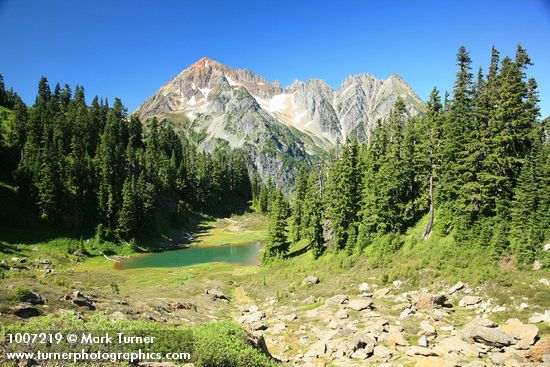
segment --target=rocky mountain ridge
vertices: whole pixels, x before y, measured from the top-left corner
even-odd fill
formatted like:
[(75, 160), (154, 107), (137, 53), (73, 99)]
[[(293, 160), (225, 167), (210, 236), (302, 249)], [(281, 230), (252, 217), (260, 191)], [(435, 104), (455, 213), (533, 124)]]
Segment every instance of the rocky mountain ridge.
[(344, 80), (339, 88), (334, 91), (324, 80), (312, 79), (305, 82), (297, 80), (284, 89), (277, 81), (271, 82), (248, 69), (235, 69), (204, 57), (183, 71), (163, 86), (134, 112), (143, 121), (155, 117), (161, 119), (166, 118), (184, 126), (201, 137), (198, 141), (200, 147), (207, 151), (212, 150), (221, 141), (227, 141), (232, 148), (242, 148), (249, 152), (254, 167), (261, 177), (277, 177), (281, 184), (292, 178), (296, 165), (307, 164), (336, 144), (354, 136), (361, 141), (367, 141), (371, 132), (378, 120), (387, 118), (397, 98), (403, 98), (409, 115), (414, 116), (424, 111), (424, 103), (399, 75), (394, 74), (384, 81), (367, 74), (351, 75)]

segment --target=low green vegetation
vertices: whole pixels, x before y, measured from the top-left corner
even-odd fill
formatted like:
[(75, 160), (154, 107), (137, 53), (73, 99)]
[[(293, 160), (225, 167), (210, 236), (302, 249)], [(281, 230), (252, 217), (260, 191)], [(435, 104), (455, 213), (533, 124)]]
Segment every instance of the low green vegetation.
[[(155, 337), (155, 342), (151, 344), (144, 344), (134, 343), (127, 345), (92, 344), (85, 347), (88, 353), (96, 351), (121, 353), (136, 351), (141, 348), (152, 353), (170, 353), (175, 351), (190, 353), (191, 359), (180, 362), (193, 363), (198, 366), (211, 367), (225, 367), (251, 365), (260, 367), (275, 366), (275, 362), (247, 342), (248, 334), (239, 326), (228, 321), (212, 322), (196, 326), (180, 326), (144, 320), (114, 320), (109, 314), (97, 313), (93, 315), (86, 321), (82, 320), (76, 313), (67, 312), (60, 315), (50, 315), (34, 319), (27, 323), (15, 323), (8, 325), (2, 325), (0, 332), (1, 337), (7, 334), (42, 331), (55, 333), (60, 332), (65, 334), (83, 331), (89, 332), (93, 335), (103, 335), (106, 331), (112, 336), (119, 332), (132, 336), (142, 336)], [(59, 344), (54, 344), (49, 348), (50, 352), (71, 350), (70, 344), (63, 342)], [(94, 366), (95, 362), (84, 362), (73, 364), (80, 366)], [(120, 365), (130, 365), (122, 361)]]

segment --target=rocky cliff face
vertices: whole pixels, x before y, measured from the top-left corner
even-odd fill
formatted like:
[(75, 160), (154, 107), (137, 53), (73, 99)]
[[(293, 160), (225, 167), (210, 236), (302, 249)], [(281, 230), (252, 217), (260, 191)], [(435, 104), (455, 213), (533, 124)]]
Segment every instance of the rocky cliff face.
[(367, 140), (377, 120), (386, 118), (398, 97), (403, 99), (411, 116), (421, 113), (424, 109), (422, 101), (396, 73), (384, 81), (367, 74), (354, 75), (347, 77), (338, 89), (334, 90), (322, 80), (312, 79), (305, 82), (296, 81), (283, 90), (277, 81), (271, 83), (264, 78), (247, 69), (234, 69), (207, 58), (202, 58), (159, 89), (156, 93), (141, 105), (135, 112), (143, 120), (154, 117), (187, 123), (190, 129), (202, 138), (197, 141), (204, 150), (212, 150), (219, 141), (227, 141), (230, 146), (243, 148), (250, 153), (255, 168), (263, 178), (273, 177), (283, 186), (292, 184), (294, 172), (297, 165), (310, 163), (317, 155), (349, 137), (357, 136), (362, 142)]

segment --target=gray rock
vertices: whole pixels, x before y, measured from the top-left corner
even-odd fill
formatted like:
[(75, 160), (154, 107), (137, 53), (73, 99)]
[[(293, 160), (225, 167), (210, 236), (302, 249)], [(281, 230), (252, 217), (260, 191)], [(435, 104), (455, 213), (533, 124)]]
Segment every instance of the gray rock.
[(373, 302), (369, 299), (354, 299), (348, 302), (347, 307), (349, 308), (358, 311), (360, 311), (373, 308)]
[(20, 299), (21, 302), (29, 303), (34, 305), (41, 304), (41, 305), (46, 303), (46, 299), (41, 295), (37, 292), (31, 291), (31, 292), (24, 294)]
[(361, 283), (359, 286), (359, 291), (364, 292), (368, 292), (369, 290), (369, 285), (366, 283)]
[(341, 310), (337, 311), (336, 316), (339, 319), (345, 319), (349, 317), (349, 316), (346, 310), (344, 309), (339, 309)]
[(28, 303), (21, 303), (17, 305), (10, 307), (11, 312), (18, 317), (25, 319), (33, 317), (40, 316), (40, 313), (32, 304)]
[(391, 291), (390, 288), (383, 288), (378, 290), (377, 289), (374, 293), (373, 291), (374, 298), (375, 297), (381, 298), (387, 296), (390, 292)]
[(86, 296), (85, 296), (79, 291), (75, 291), (71, 294), (68, 294), (63, 297), (64, 300), (70, 301), (76, 305), (82, 307), (86, 307), (90, 310), (95, 310), (95, 306), (93, 305), (94, 301), (90, 298)]
[(480, 351), (473, 345), (463, 340), (457, 336), (452, 336), (444, 338), (435, 346), (434, 351), (442, 355), (446, 355), (450, 353), (453, 353), (467, 357), (479, 358)]
[(373, 355), (377, 358), (386, 360), (389, 359), (393, 355), (393, 351), (388, 348), (381, 345), (378, 345), (374, 347)]
[(530, 345), (533, 345), (537, 339), (539, 333), (539, 329), (535, 325), (525, 324), (519, 320), (514, 318), (515, 319), (508, 319), (505, 324), (500, 327), (503, 331), (511, 335), (516, 339), (519, 340), (518, 344), (523, 344), (526, 350)]
[(294, 313), (286, 315), (284, 315), (279, 318), (283, 321), (290, 322), (295, 320), (299, 317)]
[(249, 324), (260, 321), (266, 317), (266, 314), (262, 311), (256, 311), (249, 314), (242, 316), (239, 320), (239, 322), (245, 324)]
[(459, 281), (449, 289), (447, 293), (450, 295), (451, 295), (464, 288), (465, 284), (463, 282)]
[(327, 349), (327, 345), (325, 341), (324, 340), (320, 340), (312, 345), (309, 350), (305, 353), (305, 357), (316, 358), (323, 356), (326, 353)]
[(314, 276), (307, 276), (303, 281), (303, 283), (312, 285), (320, 283), (320, 279)]
[(428, 337), (437, 335), (437, 331), (436, 330), (430, 323), (426, 321), (422, 321), (420, 324), (421, 332), (422, 334), (427, 336)]
[(477, 305), (482, 302), (482, 298), (477, 296), (465, 296), (460, 300), (459, 305), (460, 307), (469, 308), (475, 307)]
[(428, 346), (428, 340), (426, 335), (424, 333), (418, 340), (418, 345), (422, 347), (427, 348)]
[(475, 322), (467, 324), (461, 331), (460, 334), (463, 339), (471, 343), (477, 342), (485, 345), (499, 348), (509, 346), (516, 343), (514, 337), (498, 328), (491, 328), (482, 326)]
[(210, 289), (205, 290), (205, 293), (209, 295), (210, 295), (213, 300), (221, 300), (227, 302), (231, 301), (230, 300), (221, 290), (214, 288)]
[(544, 314), (540, 313), (535, 313), (528, 319), (528, 323), (533, 324), (543, 322), (550, 322), (550, 310), (545, 310)]
[(407, 349), (406, 354), (410, 356), (437, 356), (438, 354), (434, 351), (430, 349), (423, 347), (416, 346), (412, 346)]
[(341, 294), (339, 294), (331, 297), (325, 302), (328, 304), (334, 304), (338, 305), (339, 304), (343, 304), (349, 301), (349, 297), (345, 295)]
[(352, 353), (351, 356), (352, 359), (364, 359), (368, 358), (369, 355), (367, 353), (364, 349), (358, 349)]

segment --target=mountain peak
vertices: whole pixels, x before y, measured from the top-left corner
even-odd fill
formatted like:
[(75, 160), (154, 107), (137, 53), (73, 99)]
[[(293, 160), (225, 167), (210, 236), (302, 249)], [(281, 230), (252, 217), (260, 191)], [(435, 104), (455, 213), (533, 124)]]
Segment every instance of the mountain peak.
[(195, 69), (206, 69), (210, 67), (218, 67), (223, 66), (222, 64), (206, 56), (204, 57), (203, 57), (193, 64), (192, 64), (190, 68)]

